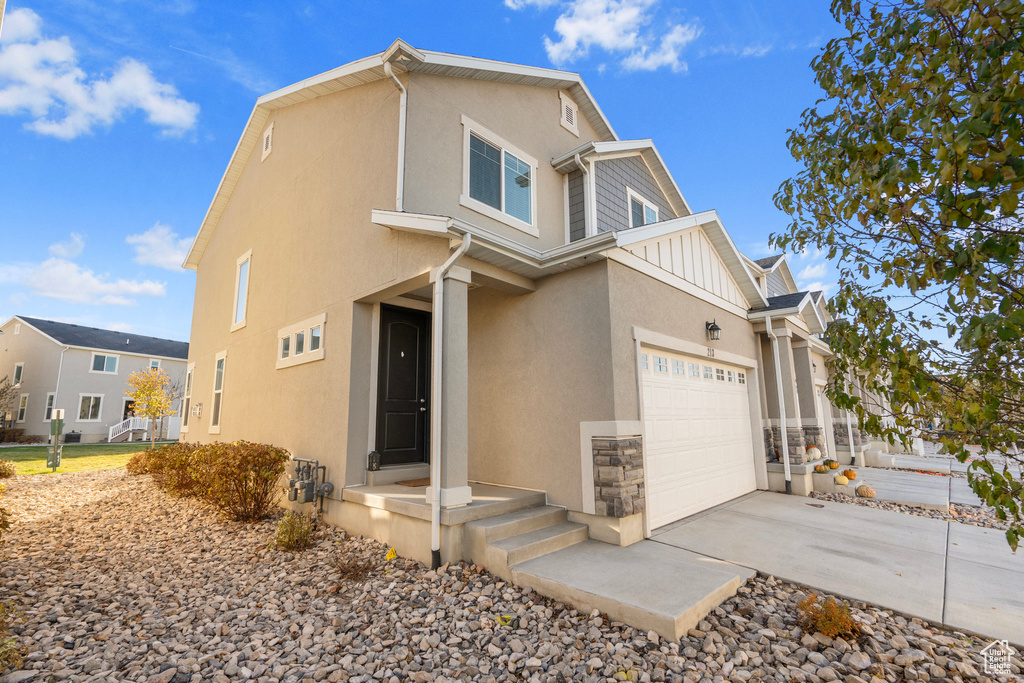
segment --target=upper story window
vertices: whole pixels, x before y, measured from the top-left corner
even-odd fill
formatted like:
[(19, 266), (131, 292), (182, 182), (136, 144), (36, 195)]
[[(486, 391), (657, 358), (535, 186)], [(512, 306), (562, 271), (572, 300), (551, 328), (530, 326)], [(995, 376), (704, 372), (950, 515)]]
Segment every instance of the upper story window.
[(94, 373), (117, 374), (118, 356), (106, 354), (93, 353), (90, 371)]
[(464, 137), (463, 191), (459, 201), (462, 205), (535, 236), (540, 235), (535, 226), (536, 200), (536, 190), (535, 177), (538, 166), (535, 160), (469, 119), (463, 116)]
[(17, 387), (21, 384), (24, 376), (24, 363), (16, 363), (14, 371), (13, 386)]
[(320, 360), (324, 358), (324, 339), (323, 335), (326, 318), (326, 314), (321, 314), (286, 327), (278, 331), (278, 352), (276, 364), (277, 369), (285, 368), (304, 363)]
[(231, 332), (246, 326), (247, 302), (247, 296), (249, 273), (251, 258), (251, 249), (237, 259), (236, 265), (236, 271), (234, 305), (234, 312)]
[(559, 92), (561, 115), (560, 124), (575, 135), (579, 137), (578, 123), (579, 113), (577, 104), (563, 92)]
[(150, 359), (149, 366), (151, 370), (156, 370), (160, 369), (161, 365), (161, 361), (158, 359)]
[(654, 204), (631, 189), (627, 188), (627, 193), (629, 201), (630, 221), (630, 227), (638, 227), (652, 223), (658, 222), (658, 209)]

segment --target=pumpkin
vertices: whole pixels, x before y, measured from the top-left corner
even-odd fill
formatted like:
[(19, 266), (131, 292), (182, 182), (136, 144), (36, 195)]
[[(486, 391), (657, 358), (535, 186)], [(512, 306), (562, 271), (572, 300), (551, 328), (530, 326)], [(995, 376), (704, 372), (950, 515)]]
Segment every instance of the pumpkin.
[(806, 449), (807, 458), (810, 460), (815, 460), (821, 458), (821, 452), (816, 446), (812, 446)]
[(840, 475), (836, 475), (834, 481), (836, 485), (841, 485), (846, 486), (849, 482), (846, 476)]
[(856, 492), (858, 496), (866, 498), (873, 498), (877, 495), (874, 489), (866, 484), (862, 484), (857, 487)]
[(856, 471), (851, 469), (843, 470), (843, 475), (847, 477), (850, 481), (856, 479), (857, 475)]
[(838, 461), (829, 459), (826, 463), (830, 469), (834, 469), (832, 470), (838, 469), (839, 465)]
[(816, 473), (823, 474), (828, 472), (829, 468), (823, 464), (819, 464), (815, 466), (814, 470)]

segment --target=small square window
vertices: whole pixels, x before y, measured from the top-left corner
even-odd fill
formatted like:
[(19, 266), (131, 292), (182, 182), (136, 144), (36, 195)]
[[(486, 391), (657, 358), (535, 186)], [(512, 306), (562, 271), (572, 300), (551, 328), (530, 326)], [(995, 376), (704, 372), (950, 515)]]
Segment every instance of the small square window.
[(738, 372), (737, 375), (738, 380), (738, 384), (745, 384), (745, 373), (743, 372)]
[(729, 370), (727, 374), (728, 380), (728, 382), (733, 383), (735, 382), (735, 375), (734, 371)]
[(700, 368), (699, 364), (695, 363), (689, 363), (689, 370), (691, 377), (700, 377)]
[(680, 375), (685, 375), (685, 364), (683, 361), (674, 359), (672, 362), (673, 370), (673, 374)]
[(158, 359), (151, 359), (149, 365), (150, 369), (160, 369), (161, 365), (161, 361)]
[(668, 373), (668, 363), (666, 358), (655, 356), (655, 372)]
[(627, 193), (629, 200), (630, 227), (640, 227), (649, 224), (658, 222), (658, 209), (654, 204), (631, 189), (627, 187)]
[(290, 356), (290, 346), (291, 338), (288, 336), (281, 338), (281, 345), (280, 358), (285, 359)]
[(312, 352), (318, 350), (321, 345), (321, 326), (318, 325), (310, 330), (309, 350)]
[(641, 368), (645, 370), (648, 369), (648, 355), (646, 354), (641, 354), (640, 359), (641, 357)]
[(725, 374), (724, 370), (720, 368), (716, 368), (716, 379), (719, 381), (725, 381)]
[(704, 379), (713, 379), (713, 367), (704, 365), (703, 368), (704, 375)]

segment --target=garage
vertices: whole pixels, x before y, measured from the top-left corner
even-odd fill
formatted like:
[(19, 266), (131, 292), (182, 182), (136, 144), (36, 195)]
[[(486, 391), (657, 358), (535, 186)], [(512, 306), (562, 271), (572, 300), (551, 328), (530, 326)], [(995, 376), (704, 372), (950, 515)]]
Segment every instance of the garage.
[(748, 392), (751, 388), (745, 368), (717, 362), (709, 358), (681, 355), (644, 347), (641, 351), (641, 368), (645, 437), (647, 501), (649, 528), (654, 529), (750, 492), (756, 489)]

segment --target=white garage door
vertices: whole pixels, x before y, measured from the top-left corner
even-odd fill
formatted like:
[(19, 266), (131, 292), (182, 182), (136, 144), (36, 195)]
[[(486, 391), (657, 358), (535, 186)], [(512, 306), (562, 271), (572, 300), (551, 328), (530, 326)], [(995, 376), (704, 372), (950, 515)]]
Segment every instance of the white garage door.
[(653, 529), (755, 490), (753, 448), (749, 411), (747, 375), (743, 369), (702, 358), (673, 354), (643, 347), (641, 364), (646, 440), (648, 526)]

